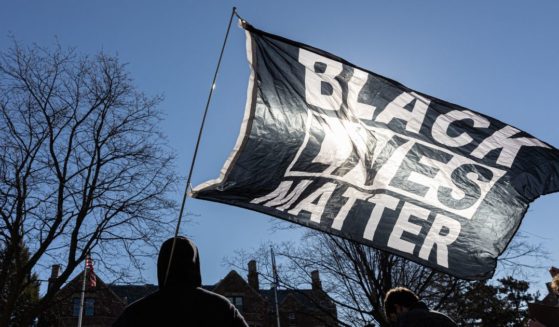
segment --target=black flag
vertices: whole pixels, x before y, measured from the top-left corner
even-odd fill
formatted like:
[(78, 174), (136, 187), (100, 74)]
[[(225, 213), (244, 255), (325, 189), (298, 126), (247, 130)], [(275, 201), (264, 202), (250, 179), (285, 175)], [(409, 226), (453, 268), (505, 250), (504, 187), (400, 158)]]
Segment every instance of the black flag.
[(363, 69), (324, 51), (258, 30), (249, 25), (244, 25), (247, 38), (247, 52), (251, 70), (245, 115), (238, 141), (219, 178), (196, 186), (193, 197), (244, 207), (378, 248), (461, 278), (478, 279), (492, 277), (496, 264), (496, 259), (504, 250), (518, 228), (530, 202), (541, 195), (559, 191), (559, 150), (518, 129), (482, 114), (410, 89), (397, 82)]

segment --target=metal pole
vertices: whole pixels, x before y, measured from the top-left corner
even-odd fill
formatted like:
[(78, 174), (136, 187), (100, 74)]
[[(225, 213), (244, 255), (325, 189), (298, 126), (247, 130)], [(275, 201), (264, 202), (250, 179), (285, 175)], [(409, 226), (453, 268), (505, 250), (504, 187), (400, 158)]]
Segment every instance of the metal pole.
[(274, 288), (275, 305), (276, 317), (277, 323), (277, 327), (280, 327), (280, 323), (279, 308), (277, 293), (277, 285), (275, 285)]
[(278, 302), (277, 289), (279, 282), (279, 281), (275, 259), (275, 255), (273, 251), (273, 248), (270, 246), (272, 262), (272, 266), (274, 282), (273, 285), (275, 286), (273, 287), (274, 291), (275, 305), (276, 321), (277, 327), (280, 327), (280, 323), (279, 306)]
[(230, 30), (231, 25), (233, 18), (236, 14), (236, 7), (233, 7), (227, 28), (224, 41), (221, 50), (217, 65), (209, 93), (204, 112), (192, 160), (185, 189), (183, 196), (178, 219), (170, 253), (170, 257), (165, 276), (164, 285), (166, 284), (168, 278), (169, 272), (173, 258), (176, 242), (176, 238), (178, 235), (187, 197), (193, 171), (204, 127), (212, 95), (215, 88), (217, 78), (223, 55)]
[(82, 327), (82, 323), (84, 307), (85, 291), (86, 286), (87, 266), (87, 256), (86, 258), (86, 262), (84, 271), (81, 291), (80, 306), (78, 320), (78, 327)]

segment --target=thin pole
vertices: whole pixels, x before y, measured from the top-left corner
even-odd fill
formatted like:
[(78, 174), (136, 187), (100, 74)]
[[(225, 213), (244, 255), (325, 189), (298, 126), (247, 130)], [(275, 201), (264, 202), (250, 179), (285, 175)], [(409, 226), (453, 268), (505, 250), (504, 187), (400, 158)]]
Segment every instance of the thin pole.
[(272, 266), (274, 282), (273, 284), (274, 286), (274, 293), (275, 305), (276, 321), (277, 327), (280, 327), (280, 321), (279, 308), (277, 292), (277, 288), (279, 284), (279, 278), (277, 272), (276, 262), (275, 259), (275, 255), (273, 251), (273, 249), (270, 245), (271, 256), (272, 262)]
[(236, 7), (233, 7), (232, 10), (224, 40), (211, 86), (205, 108), (195, 148), (193, 155), (184, 193), (183, 196), (178, 219), (173, 240), (168, 264), (165, 276), (164, 285), (167, 283), (168, 276), (173, 258), (176, 242), (176, 238), (178, 235), (180, 226), (182, 219), (189, 188), (190, 187), (191, 179), (195, 164), (204, 126), (212, 96), (215, 87), (218, 74), (225, 48), (233, 19), (236, 14)]
[(78, 327), (82, 327), (82, 323), (84, 307), (85, 291), (86, 286), (87, 266), (87, 258), (86, 256), (86, 261), (83, 277), (81, 292), (80, 304), (78, 320)]

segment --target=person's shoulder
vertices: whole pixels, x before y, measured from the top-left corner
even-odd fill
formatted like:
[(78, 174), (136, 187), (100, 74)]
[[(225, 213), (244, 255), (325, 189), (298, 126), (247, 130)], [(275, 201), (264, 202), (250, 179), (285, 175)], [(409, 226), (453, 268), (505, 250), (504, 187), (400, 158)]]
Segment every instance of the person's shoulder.
[(436, 320), (440, 322), (440, 326), (443, 326), (454, 327), (458, 325), (448, 316), (447, 315), (437, 311), (431, 310), (428, 312), (434, 317), (436, 317)]
[(203, 308), (205, 308), (200, 311), (204, 311), (208, 309), (211, 311), (212, 318), (218, 323), (213, 325), (225, 326), (248, 327), (248, 325), (242, 315), (232, 303), (225, 297), (221, 295), (199, 287), (195, 291), (198, 299)]
[(143, 297), (128, 305), (126, 309), (133, 310), (141, 310), (142, 308), (149, 307), (153, 305), (153, 302), (157, 302), (160, 296), (161, 295), (159, 291), (154, 292)]
[(409, 311), (401, 318), (399, 326), (406, 327), (457, 327), (456, 323), (448, 316), (440, 312), (432, 310), (426, 309), (417, 309)]
[(158, 300), (159, 295), (157, 291), (144, 297), (132, 303), (127, 306), (113, 325), (113, 327), (128, 326), (138, 326), (137, 322), (142, 320), (146, 316), (150, 316), (150, 310), (153, 310), (155, 304)]
[(201, 299), (206, 301), (210, 301), (216, 303), (220, 303), (227, 306), (232, 306), (231, 302), (225, 297), (221, 295), (206, 289), (199, 287), (195, 289), (195, 293), (197, 297)]

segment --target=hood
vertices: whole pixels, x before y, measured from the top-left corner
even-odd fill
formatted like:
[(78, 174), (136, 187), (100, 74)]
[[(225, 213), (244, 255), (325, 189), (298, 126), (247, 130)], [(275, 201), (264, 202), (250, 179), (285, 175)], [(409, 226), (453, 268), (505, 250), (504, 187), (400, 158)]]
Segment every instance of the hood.
[[(164, 242), (161, 247), (158, 259), (157, 266), (158, 282), (160, 289), (175, 287), (186, 287), (193, 288), (201, 286), (201, 281), (200, 264), (198, 250), (192, 241), (185, 237), (180, 236), (178, 237), (169, 239)], [(171, 250), (174, 239), (176, 239), (175, 247), (167, 282), (165, 285), (165, 276), (171, 254)]]

